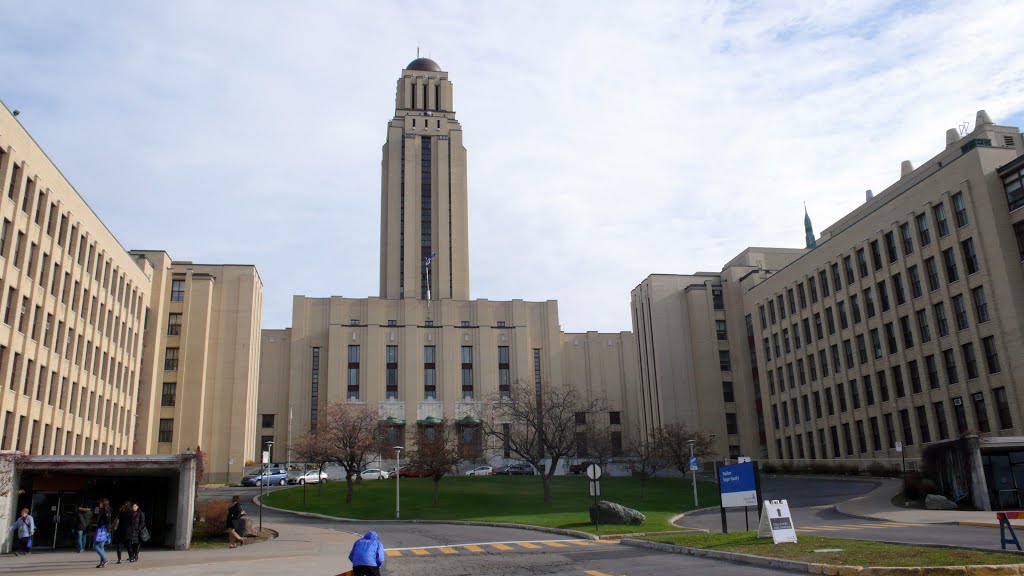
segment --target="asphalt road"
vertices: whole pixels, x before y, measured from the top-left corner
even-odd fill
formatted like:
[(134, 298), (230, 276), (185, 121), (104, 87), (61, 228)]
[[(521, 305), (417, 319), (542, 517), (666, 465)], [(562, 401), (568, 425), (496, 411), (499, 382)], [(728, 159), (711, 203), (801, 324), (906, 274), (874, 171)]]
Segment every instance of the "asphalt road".
[[(763, 496), (768, 499), (784, 499), (788, 501), (798, 536), (808, 535), (918, 544), (941, 544), (994, 549), (1000, 549), (998, 529), (991, 528), (945, 525), (884, 522), (856, 519), (835, 512), (833, 508), (835, 504), (866, 493), (874, 489), (878, 484), (869, 480), (853, 480), (807, 477), (769, 478), (762, 478)], [(679, 525), (706, 529), (717, 532), (722, 532), (720, 509), (714, 509), (688, 514)], [(727, 513), (728, 531), (740, 531), (745, 529), (744, 512), (739, 509)], [(758, 517), (756, 509), (752, 508), (747, 513), (752, 531), (757, 529)]]

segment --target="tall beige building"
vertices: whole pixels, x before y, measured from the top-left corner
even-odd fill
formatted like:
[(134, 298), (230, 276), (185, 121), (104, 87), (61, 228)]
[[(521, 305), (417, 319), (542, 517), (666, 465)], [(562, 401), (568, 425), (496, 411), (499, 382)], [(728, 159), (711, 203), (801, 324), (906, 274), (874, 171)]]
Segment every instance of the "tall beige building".
[(397, 444), (404, 445), (415, 429), (447, 417), (458, 424), (460, 441), (468, 452), (483, 458), (503, 458), (509, 455), (484, 453), (480, 424), (488, 403), (517, 380), (554, 385), (567, 383), (590, 395), (608, 398), (611, 407), (605, 417), (620, 441), (633, 425), (628, 408), (635, 383), (635, 343), (631, 334), (561, 333), (556, 302), (470, 300), (466, 156), (461, 127), (454, 115), (452, 82), (434, 61), (420, 57), (403, 69), (397, 88), (395, 117), (389, 122), (382, 162), (380, 298), (314, 298), (294, 296), (292, 328), (263, 331), (259, 397), (260, 443), (272, 442), (275, 461), (292, 460), (290, 449), (296, 438), (316, 429), (319, 412), (329, 402), (342, 401), (368, 405), (377, 410)]
[(151, 266), (154, 272), (141, 372), (143, 383), (138, 401), (140, 424), (136, 430), (136, 454), (175, 454), (201, 447), (207, 456), (206, 469), (208, 481), (238, 480), (245, 462), (252, 459), (258, 448), (256, 436), (262, 283), (255, 267), (250, 265), (206, 265), (172, 261), (167, 253), (160, 251), (132, 251), (132, 255)]

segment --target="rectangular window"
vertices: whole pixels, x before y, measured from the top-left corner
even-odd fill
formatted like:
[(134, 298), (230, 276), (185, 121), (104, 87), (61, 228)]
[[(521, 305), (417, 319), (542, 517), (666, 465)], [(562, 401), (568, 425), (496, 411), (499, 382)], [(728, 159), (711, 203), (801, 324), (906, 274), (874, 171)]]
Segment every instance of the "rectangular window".
[(900, 225), (900, 233), (903, 246), (904, 255), (908, 256), (913, 253), (914, 247), (910, 227), (910, 223), (907, 222)]
[(837, 309), (840, 321), (840, 329), (844, 330), (848, 328), (849, 324), (848, 317), (846, 312), (845, 303), (841, 301), (837, 303)]
[(462, 346), (461, 348), (462, 386), (461, 384), (462, 396), (464, 399), (471, 400), (474, 396), (473, 367), (473, 346)]
[(921, 278), (919, 272), (918, 267), (915, 265), (908, 268), (908, 276), (910, 280), (911, 288), (912, 298), (920, 298), (923, 294), (923, 290)]
[(731, 365), (729, 351), (727, 350), (719, 350), (720, 364), (720, 370), (724, 372), (731, 371)]
[(995, 399), (1000, 430), (1012, 429), (1013, 425), (1010, 406), (1005, 388), (1000, 387), (993, 389), (993, 395)]
[(993, 336), (990, 336), (983, 338), (982, 342), (986, 360), (987, 369), (989, 374), (999, 373), (1001, 369), (995, 342)]
[(894, 448), (897, 440), (894, 424), (893, 417), (891, 413), (887, 413), (883, 415), (888, 441), (889, 448)]
[(880, 281), (876, 286), (878, 292), (881, 308), (883, 312), (890, 310), (890, 303), (888, 293), (887, 283), (884, 281)]
[(890, 395), (885, 371), (883, 370), (876, 373), (876, 378), (878, 382), (879, 390), (880, 397), (882, 402), (890, 402)]
[(943, 238), (949, 234), (949, 230), (948, 225), (944, 203), (941, 202), (933, 207), (933, 214), (936, 221), (937, 229), (939, 238)]
[(901, 305), (906, 302), (904, 285), (901, 274), (897, 272), (892, 278), (893, 288), (897, 305)]
[(822, 407), (820, 393), (819, 391), (814, 391), (813, 395), (815, 410), (815, 417), (820, 419), (822, 416)]
[(960, 228), (965, 226), (969, 223), (966, 206), (962, 192), (959, 192), (951, 197), (954, 210), (957, 227)]
[(806, 294), (804, 285), (802, 282), (797, 285), (798, 298), (801, 310), (805, 309), (807, 304), (806, 298)]
[(854, 454), (851, 430), (849, 423), (843, 423), (842, 426), (845, 444), (846, 454), (849, 456)]
[(185, 279), (172, 279), (170, 301), (175, 302), (183, 302), (185, 290)]
[(832, 389), (828, 387), (825, 391), (826, 395), (826, 404), (829, 417), (835, 414)]
[(893, 354), (897, 353), (897, 343), (894, 326), (892, 322), (884, 324), (884, 328), (887, 346), (887, 350), (889, 354)]
[(929, 355), (924, 358), (926, 366), (927, 376), (930, 389), (938, 389), (940, 385), (937, 363), (934, 355)]
[(976, 355), (973, 347), (973, 343), (964, 343), (961, 347), (967, 378), (970, 380), (978, 378), (979, 374)]
[(904, 316), (899, 319), (902, 335), (904, 347), (906, 349), (914, 346), (914, 340), (911, 326), (909, 316)]
[(826, 320), (829, 335), (834, 335), (836, 331), (835, 323), (834, 318), (831, 307), (825, 308)]
[(860, 278), (865, 278), (868, 274), (868, 267), (865, 252), (863, 248), (856, 250), (856, 255), (859, 274)]
[(910, 375), (911, 388), (912, 394), (917, 394), (922, 392), (922, 383), (918, 364), (916, 360), (910, 360), (908, 363), (908, 371)]
[(165, 351), (164, 371), (174, 371), (178, 370), (179, 348), (172, 348), (168, 347)]
[(821, 368), (822, 376), (827, 377), (829, 373), (829, 368), (827, 360), (826, 351), (821, 349), (818, 354), (819, 354), (819, 363)]
[(961, 247), (965, 265), (968, 275), (978, 272), (980, 268), (972, 237), (961, 242)]
[(959, 280), (959, 276), (955, 254), (952, 248), (942, 251), (947, 283), (952, 283)]
[[(818, 274), (819, 284), (821, 285), (822, 295), (824, 297), (828, 297), (830, 293), (825, 270), (821, 270)], [(1021, 250), (1024, 252), (1024, 249)]]
[(897, 398), (903, 398), (906, 394), (902, 370), (900, 366), (896, 365), (891, 368), (891, 372)]
[(975, 309), (977, 322), (980, 324), (989, 321), (989, 314), (984, 289), (984, 287), (980, 286), (972, 289), (972, 297)]
[(729, 403), (735, 402), (733, 383), (730, 381), (723, 381), (722, 385), (723, 389), (723, 398), (724, 402)]
[(435, 346), (424, 346), (424, 399), (437, 399), (436, 381)]
[(958, 330), (965, 330), (968, 326), (968, 315), (965, 300), (962, 294), (953, 296), (952, 301), (954, 311)]
[(881, 437), (877, 417), (871, 417), (869, 420), (871, 432), (872, 442), (872, 450), (875, 451), (881, 450)]
[(837, 428), (836, 426), (831, 426), (830, 429), (833, 453), (833, 458), (838, 458), (841, 453), (839, 438)]
[(835, 292), (839, 292), (842, 287), (842, 282), (838, 263), (833, 263), (830, 268), (831, 268), (832, 277), (833, 283), (833, 288)]
[(955, 355), (952, 349), (947, 349), (942, 352), (947, 379), (947, 384), (952, 385), (958, 383), (959, 379), (956, 363)]
[(957, 423), (958, 432), (962, 435), (968, 431), (968, 424), (967, 422), (965, 408), (961, 397), (952, 398), (955, 418)]
[(398, 346), (388, 345), (386, 348), (386, 390), (386, 399), (398, 399)]
[(726, 326), (726, 322), (723, 320), (715, 320), (717, 340), (726, 340), (728, 339)]
[[(361, 363), (360, 358), (360, 345), (348, 345), (347, 382), (347, 398), (350, 400), (360, 400)], [(319, 349), (315, 349), (317, 358), (319, 361)]]
[(870, 247), (872, 263), (874, 270), (877, 271), (882, 268), (882, 263), (880, 251), (879, 244), (877, 240), (870, 242)]
[(776, 300), (779, 310), (780, 318), (785, 319), (787, 315), (786, 312), (785, 302), (782, 294), (778, 295)]
[(810, 294), (811, 303), (813, 304), (818, 302), (818, 293), (816, 280), (812, 273), (807, 279), (807, 283)]
[(509, 350), (509, 346), (498, 346), (498, 374), (499, 394), (501, 398), (508, 398), (510, 394)]
[(904, 409), (899, 411), (902, 430), (902, 435), (904, 446), (910, 446), (914, 444), (913, 433), (909, 410)]
[(176, 382), (164, 382), (162, 386), (162, 391), (161, 406), (175, 406), (176, 398)]
[(948, 320), (946, 316), (945, 308), (943, 302), (939, 302), (933, 306), (933, 310), (937, 324), (939, 337), (943, 337), (949, 334)]
[(897, 259), (897, 251), (893, 232), (889, 231), (884, 235), (887, 257), (890, 264), (895, 262)]
[(933, 403), (933, 411), (940, 440), (945, 440), (949, 438), (949, 431), (943, 402), (940, 401)]
[(759, 314), (761, 326), (762, 331), (767, 329), (767, 321), (766, 316), (765, 307), (762, 303), (759, 307)]
[(159, 421), (159, 431), (158, 442), (171, 442), (173, 439), (173, 419), (167, 419), (161, 418)]
[(181, 327), (182, 314), (178, 313), (171, 313), (168, 317), (168, 322), (167, 335), (172, 336), (176, 336), (180, 335)]
[(859, 334), (856, 336), (856, 340), (858, 351), (858, 355), (860, 364), (865, 364), (868, 360), (866, 345), (866, 341), (863, 334)]
[(859, 420), (855, 422), (858, 444), (859, 453), (863, 453), (867, 451), (867, 448), (865, 432), (863, 421)]
[(860, 323), (862, 319), (858, 296), (855, 294), (850, 296), (851, 311), (853, 318), (854, 324)]
[(813, 317), (815, 329), (815, 334), (817, 339), (820, 340), (824, 337), (822, 322), (820, 313), (815, 313)]
[(852, 406), (854, 410), (860, 409), (861, 405), (860, 392), (859, 391), (858, 382), (855, 380), (850, 380), (849, 384)]
[(724, 310), (724, 304), (723, 291), (721, 287), (713, 287), (712, 292), (713, 306), (715, 310)]
[(843, 383), (838, 383), (836, 386), (836, 392), (838, 397), (840, 412), (846, 412), (848, 408), (846, 396)]
[(930, 431), (927, 417), (926, 408), (923, 406), (917, 406), (915, 409), (915, 413), (918, 423), (920, 438), (921, 443), (927, 443), (931, 441), (930, 435)]
[(853, 283), (855, 279), (853, 266), (852, 263), (852, 258), (849, 256), (845, 256), (843, 259), (843, 264), (847, 286)]
[(846, 362), (845, 366), (848, 370), (854, 368), (854, 357), (852, 345), (851, 341), (848, 339), (843, 341), (844, 354)]
[[(1002, 178), (1008, 203), (1008, 209), (1012, 211), (1024, 205), (1024, 175), (1024, 170), (1016, 170)], [(13, 194), (14, 182), (12, 179), (11, 188)]]
[(972, 395), (976, 419), (978, 424), (978, 431), (986, 433), (991, 431), (986, 407), (983, 393), (977, 392)]
[(871, 379), (870, 375), (865, 375), (862, 379), (862, 383), (864, 390), (864, 395), (865, 401), (868, 406), (874, 405), (875, 401), (874, 391), (872, 386)]

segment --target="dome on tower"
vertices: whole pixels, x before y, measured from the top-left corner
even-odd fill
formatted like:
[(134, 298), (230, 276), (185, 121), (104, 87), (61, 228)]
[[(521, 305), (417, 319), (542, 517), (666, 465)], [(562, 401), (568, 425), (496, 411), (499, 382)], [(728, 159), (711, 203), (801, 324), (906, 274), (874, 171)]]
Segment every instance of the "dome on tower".
[(438, 72), (442, 71), (441, 67), (434, 61), (428, 58), (417, 58), (408, 64), (405, 69), (409, 70), (424, 71), (433, 71)]

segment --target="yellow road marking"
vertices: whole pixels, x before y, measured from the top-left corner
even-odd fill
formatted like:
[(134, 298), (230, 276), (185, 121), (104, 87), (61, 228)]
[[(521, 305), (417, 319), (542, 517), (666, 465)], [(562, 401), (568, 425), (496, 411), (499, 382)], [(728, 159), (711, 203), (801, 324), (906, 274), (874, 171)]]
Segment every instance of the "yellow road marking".
[(595, 570), (586, 570), (583, 572), (589, 576), (611, 576), (608, 574)]
[(567, 547), (567, 545), (562, 543), (549, 541), (543, 541), (540, 543), (542, 543), (550, 547), (560, 548), (561, 547)]
[(438, 549), (443, 553), (446, 554), (457, 554), (458, 552), (454, 548), (450, 547), (442, 547)]
[(523, 548), (532, 549), (538, 549), (542, 547), (535, 544), (526, 542), (521, 542), (517, 544)]
[(427, 550), (421, 549), (412, 549), (411, 551), (414, 555), (421, 556), (425, 556), (430, 554)]
[(490, 546), (495, 549), (500, 550), (506, 551), (509, 550), (513, 550), (513, 548), (512, 547), (505, 544), (491, 544)]
[(462, 547), (472, 552), (482, 553), (486, 551), (481, 547), (477, 545), (467, 545)]
[(391, 557), (399, 557), (402, 555), (401, 551), (393, 550), (386, 550), (385, 552), (386, 556)]
[(589, 541), (571, 541), (568, 543), (583, 546), (589, 546), (593, 544), (593, 542)]

